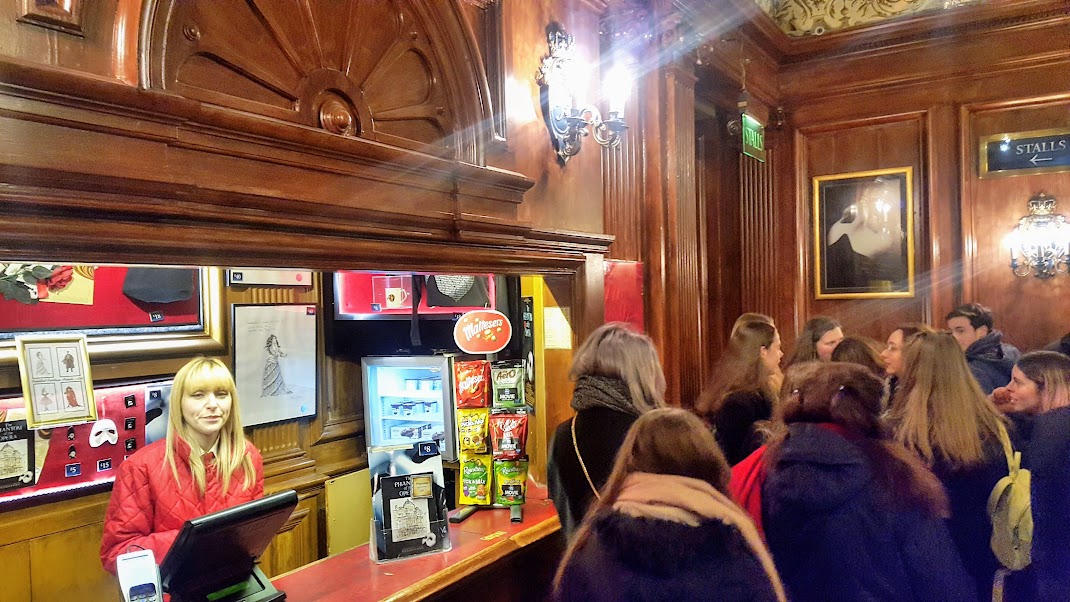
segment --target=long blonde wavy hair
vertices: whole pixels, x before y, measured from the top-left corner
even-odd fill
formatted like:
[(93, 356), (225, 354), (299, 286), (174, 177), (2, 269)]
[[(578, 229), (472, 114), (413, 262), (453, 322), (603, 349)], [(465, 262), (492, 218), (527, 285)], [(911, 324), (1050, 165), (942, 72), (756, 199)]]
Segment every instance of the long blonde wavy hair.
[(946, 332), (919, 332), (910, 338), (904, 349), (903, 371), (890, 411), (896, 439), (930, 464), (941, 458), (955, 467), (977, 466), (984, 461), (984, 445), (986, 441), (997, 441), (1001, 430), (1005, 428), (1005, 420), (992, 402), (982, 391), (969, 368), (959, 345), (952, 335)]
[(198, 447), (191, 437), (189, 429), (182, 412), (182, 401), (185, 396), (199, 390), (227, 390), (231, 397), (231, 405), (228, 421), (222, 426), (216, 452), (215, 466), (222, 480), (222, 491), (229, 491), (231, 479), (240, 468), (243, 474), (243, 490), (253, 486), (256, 476), (252, 461), (246, 451), (246, 441), (241, 422), (235, 382), (229, 370), (223, 362), (216, 358), (197, 357), (187, 363), (176, 373), (172, 387), (169, 406), (169, 419), (166, 441), (165, 461), (170, 467), (176, 482), (181, 483), (175, 458), (176, 441), (181, 440), (190, 445), (189, 468), (198, 492), (203, 497), (206, 490), (206, 470), (201, 453), (197, 453)]

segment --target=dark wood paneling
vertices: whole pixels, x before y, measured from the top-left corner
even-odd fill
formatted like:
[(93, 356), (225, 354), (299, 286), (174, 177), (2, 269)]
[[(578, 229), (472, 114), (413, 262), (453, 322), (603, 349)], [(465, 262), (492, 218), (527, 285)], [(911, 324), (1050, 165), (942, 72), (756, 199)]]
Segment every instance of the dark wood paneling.
[(642, 136), (641, 112), (638, 108), (639, 94), (636, 86), (625, 104), (625, 121), (630, 128), (623, 137), (618, 148), (602, 148), (604, 207), (604, 230), (616, 237), (607, 258), (631, 261), (643, 261), (643, 239), (645, 232), (643, 215), (642, 182), (643, 141)]
[[(1047, 280), (1012, 276), (1009, 266), (1009, 255), (1002, 240), (1028, 212), (1027, 200), (1039, 192), (1045, 192), (1059, 199), (1058, 213), (1070, 215), (1070, 175), (1063, 173), (981, 179), (977, 176), (979, 138), (988, 135), (1070, 126), (1070, 94), (1055, 100), (1027, 100), (1011, 103), (966, 105), (962, 108), (961, 145), (964, 150), (962, 231), (967, 253), (965, 259), (967, 274), (963, 289), (964, 300), (980, 302), (990, 307), (995, 315), (997, 328), (1003, 330), (1008, 341), (1024, 349), (1040, 348), (1070, 330), (1070, 315), (1065, 311), (1070, 290), (1070, 276), (1062, 275)], [(937, 323), (942, 322), (942, 315), (936, 315)]]
[(811, 177), (898, 167), (912, 167), (914, 172), (913, 192), (915, 229), (915, 280), (916, 294), (914, 299), (867, 299), (863, 300), (813, 299), (813, 231), (804, 238), (809, 292), (801, 322), (815, 315), (829, 315), (839, 320), (847, 333), (866, 335), (882, 341), (895, 326), (903, 322), (922, 320), (929, 312), (929, 295), (926, 246), (928, 238), (922, 235), (924, 222), (918, 218), (926, 214), (926, 195), (922, 194), (926, 186), (926, 149), (925, 114), (898, 116), (894, 122), (881, 118), (877, 123), (859, 122), (838, 123), (801, 129), (805, 142), (805, 167), (800, 174), (803, 179), (799, 213), (813, 219)]
[(780, 237), (776, 214), (775, 176), (778, 154), (774, 148), (768, 148), (765, 164), (744, 155), (739, 156), (739, 180), (741, 215), (740, 223), (741, 239), (742, 308), (746, 311), (758, 312), (773, 316), (777, 314), (777, 300), (767, 284), (782, 281), (778, 275), (776, 253), (770, 251), (777, 247)]
[(648, 330), (661, 351), (667, 384), (666, 400), (672, 405), (690, 406), (705, 384), (706, 350), (705, 334), (708, 327), (705, 210), (698, 200), (696, 190), (695, 105), (695, 77), (688, 69), (672, 64), (661, 69), (646, 82), (658, 86), (647, 91), (647, 100), (665, 108), (658, 127), (650, 128), (651, 121), (645, 121), (648, 151), (647, 176), (647, 240), (648, 274), (646, 290), (650, 291)]
[(489, 156), (488, 164), (523, 173), (536, 183), (525, 195), (517, 218), (541, 228), (604, 233), (603, 221), (602, 160), (600, 147), (588, 138), (582, 151), (562, 166), (557, 159), (545, 121), (535, 77), (543, 57), (547, 56), (546, 27), (553, 22), (561, 23), (575, 39), (576, 61), (588, 70), (579, 97), (593, 103), (599, 98), (600, 71), (598, 30), (600, 13), (594, 6), (570, 0), (547, 0), (538, 2), (510, 1), (503, 4), (507, 63), (512, 77), (506, 79), (507, 97), (509, 153)]
[(742, 260), (741, 234), (740, 171), (734, 168), (738, 163), (738, 149), (728, 138), (724, 113), (707, 107), (706, 113), (697, 123), (697, 198), (704, 208), (707, 246), (707, 285), (709, 326), (705, 334), (708, 353), (707, 365), (702, 366), (702, 377), (709, 378), (711, 363), (720, 356), (727, 343), (731, 325), (743, 310), (743, 273), (740, 268)]

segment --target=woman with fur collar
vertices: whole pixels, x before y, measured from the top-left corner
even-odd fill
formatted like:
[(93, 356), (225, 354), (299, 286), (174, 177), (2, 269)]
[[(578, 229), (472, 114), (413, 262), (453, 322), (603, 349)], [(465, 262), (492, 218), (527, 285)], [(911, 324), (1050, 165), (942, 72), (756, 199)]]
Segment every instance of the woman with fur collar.
[(751, 521), (726, 493), (730, 470), (710, 431), (700, 419), (683, 409), (657, 409), (639, 418), (627, 436), (609, 480), (566, 553), (555, 580), (556, 600), (670, 600), (717, 599), (739, 601), (785, 601), (784, 591), (771, 558)]

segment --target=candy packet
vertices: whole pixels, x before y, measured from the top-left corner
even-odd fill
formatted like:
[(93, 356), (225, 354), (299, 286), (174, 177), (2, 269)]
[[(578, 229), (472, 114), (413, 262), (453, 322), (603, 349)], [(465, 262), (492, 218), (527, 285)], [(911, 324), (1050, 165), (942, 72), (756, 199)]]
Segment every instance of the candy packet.
[(524, 407), (524, 382), (525, 376), (523, 360), (504, 360), (491, 363), (491, 378), (493, 390), (493, 407)]
[(526, 444), (528, 432), (528, 415), (525, 410), (512, 411), (495, 409), (491, 411), (489, 421), (492, 455), (497, 459), (515, 459), (525, 456)]
[(473, 409), (458, 409), (457, 413), (459, 452), (488, 453), (488, 428), (489, 408), (475, 408)]
[(494, 500), (495, 504), (504, 505), (521, 505), (525, 503), (529, 462), (526, 458), (517, 460), (494, 460), (494, 487), (495, 493)]
[(462, 452), (459, 457), (460, 465), (461, 490), (459, 500), (459, 504), (478, 505), (490, 505), (492, 497), (491, 479), (492, 461), (490, 455), (466, 453)]
[(454, 363), (455, 391), (456, 408), (480, 408), (488, 406), (488, 389), (490, 377), (489, 361), (484, 360), (460, 361)]

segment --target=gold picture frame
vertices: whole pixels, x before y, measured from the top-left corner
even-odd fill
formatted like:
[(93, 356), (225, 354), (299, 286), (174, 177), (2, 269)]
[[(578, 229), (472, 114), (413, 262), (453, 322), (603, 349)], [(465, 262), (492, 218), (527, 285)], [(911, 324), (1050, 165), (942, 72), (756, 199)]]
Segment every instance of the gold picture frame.
[(814, 272), (815, 299), (829, 299), (913, 298), (915, 293), (913, 172), (911, 166), (813, 177)]
[(89, 422), (97, 420), (97, 405), (94, 395), (87, 341), (85, 334), (20, 336), (15, 339), (23, 397), (26, 409), (27, 426), (32, 429), (48, 428)]
[[(55, 334), (86, 334), (91, 358), (97, 362), (119, 362), (148, 360), (200, 354), (208, 355), (224, 353), (227, 349), (227, 317), (223, 310), (224, 278), (222, 269), (218, 267), (201, 267), (198, 272), (200, 317), (200, 324), (180, 329), (171, 329), (149, 325), (143, 329), (126, 331), (88, 328), (84, 325), (73, 323), (66, 329), (59, 330)], [(0, 368), (16, 366), (17, 352), (14, 340), (21, 332), (14, 332), (10, 339), (0, 340)], [(31, 334), (38, 334), (41, 330), (35, 329)]]

